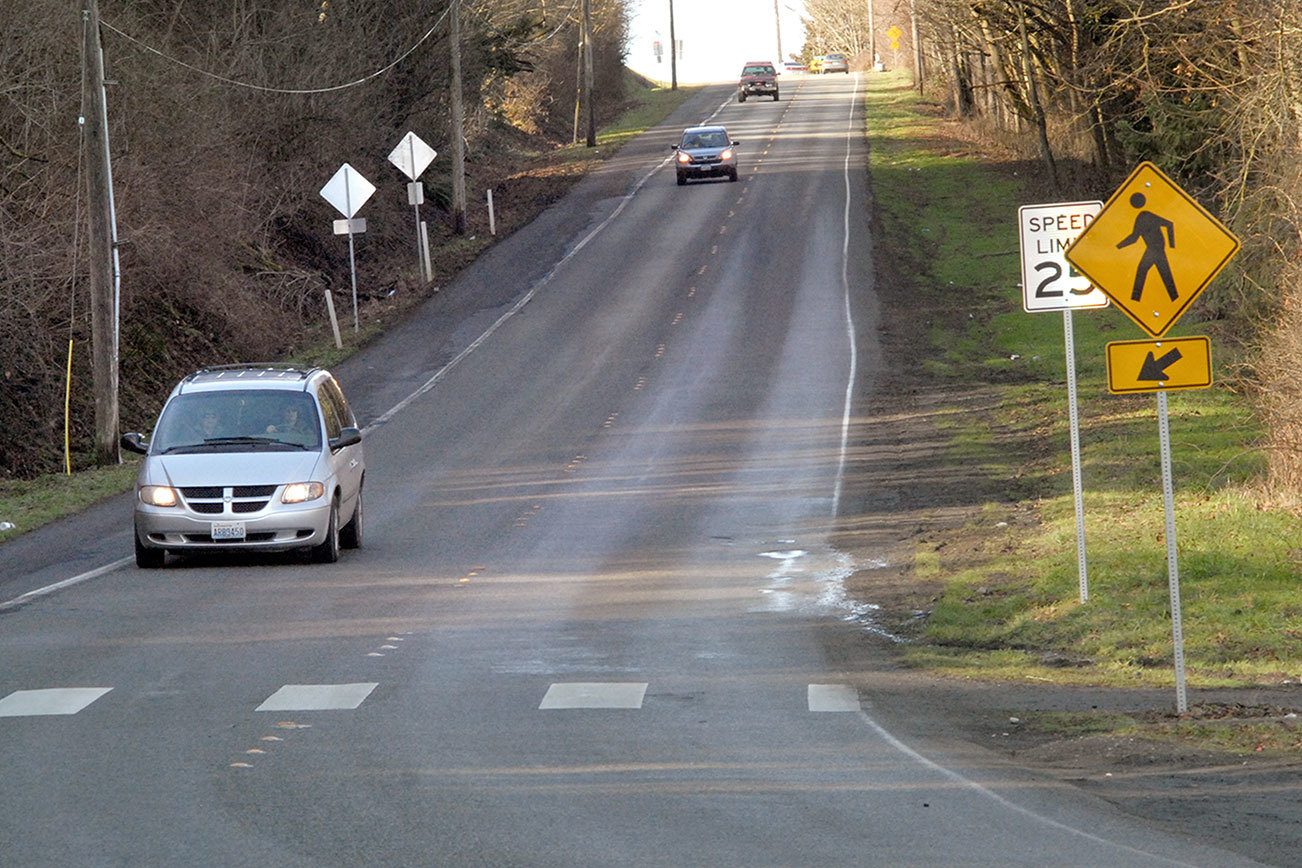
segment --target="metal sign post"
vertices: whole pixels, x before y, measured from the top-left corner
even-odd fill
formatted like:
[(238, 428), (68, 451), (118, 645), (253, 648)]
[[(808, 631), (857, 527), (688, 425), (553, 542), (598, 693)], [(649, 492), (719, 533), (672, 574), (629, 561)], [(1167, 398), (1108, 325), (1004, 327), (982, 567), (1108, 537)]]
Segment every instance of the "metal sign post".
[(1184, 642), (1183, 638), (1174, 507), (1167, 396), (1165, 391), (1158, 391), (1157, 399), (1163, 492), (1165, 516), (1165, 530), (1173, 643), (1177, 701), (1177, 713), (1183, 713), (1188, 710), (1185, 677)]
[(359, 319), (358, 308), (354, 242), (353, 221), (349, 218), (346, 222), (348, 239), (352, 302), (354, 318), (354, 332), (359, 331)]
[(423, 185), (418, 179), (438, 153), (413, 132), (409, 131), (388, 156), (389, 161), (409, 179), (408, 189), (408, 204), (413, 206), (415, 218), (418, 264), (423, 278), (427, 283), (433, 278), (429, 265), (428, 236), (422, 229), (419, 206), (424, 203)]
[(320, 191), (320, 195), (344, 215), (345, 219), (334, 221), (334, 234), (348, 234), (349, 256), (355, 332), (359, 330), (354, 234), (366, 232), (365, 219), (353, 219), (356, 213), (375, 192), (375, 188), (368, 180), (345, 162)]
[(1070, 436), (1076, 529), (1079, 594), (1080, 603), (1086, 603), (1089, 597), (1086, 555), (1080, 439), (1073, 323), (1071, 309), (1065, 309), (1063, 313), (1070, 428)]
[(1019, 235), (1022, 259), (1023, 308), (1030, 313), (1059, 310), (1063, 312), (1074, 506), (1075, 510), (1079, 596), (1081, 604), (1089, 600), (1086, 550), (1073, 319), (1072, 310), (1107, 307), (1108, 298), (1086, 278), (1074, 270), (1066, 260), (1064, 252), (1101, 210), (1102, 202), (1092, 201), (1021, 206), (1019, 210)]

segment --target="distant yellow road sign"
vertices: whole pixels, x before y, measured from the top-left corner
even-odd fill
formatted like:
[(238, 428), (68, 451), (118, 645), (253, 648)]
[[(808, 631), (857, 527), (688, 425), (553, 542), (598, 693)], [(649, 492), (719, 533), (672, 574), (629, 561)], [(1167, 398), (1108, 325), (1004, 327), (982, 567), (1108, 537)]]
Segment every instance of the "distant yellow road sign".
[(1154, 340), (1111, 342), (1106, 345), (1108, 388), (1114, 394), (1208, 388), (1212, 383), (1211, 351), (1209, 338), (1201, 336)]
[(903, 31), (896, 25), (893, 25), (885, 32), (890, 41), (892, 50), (898, 50), (900, 37), (903, 35)]
[(1238, 251), (1240, 240), (1155, 166), (1145, 161), (1137, 167), (1065, 254), (1066, 259), (1108, 295), (1141, 328), (1154, 337), (1163, 336)]

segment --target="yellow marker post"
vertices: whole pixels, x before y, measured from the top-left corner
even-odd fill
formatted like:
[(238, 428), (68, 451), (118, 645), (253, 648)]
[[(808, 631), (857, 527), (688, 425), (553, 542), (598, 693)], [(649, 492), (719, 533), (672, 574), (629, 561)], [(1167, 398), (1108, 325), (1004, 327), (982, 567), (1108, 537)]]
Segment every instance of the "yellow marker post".
[(1238, 251), (1240, 240), (1153, 164), (1142, 162), (1104, 205), (1103, 210), (1065, 253), (1066, 259), (1108, 295), (1143, 330), (1154, 337), (1162, 337)]
[(1122, 394), (1208, 388), (1213, 383), (1210, 338), (1203, 336), (1150, 340), (1111, 342), (1106, 345), (1108, 391), (1114, 394)]

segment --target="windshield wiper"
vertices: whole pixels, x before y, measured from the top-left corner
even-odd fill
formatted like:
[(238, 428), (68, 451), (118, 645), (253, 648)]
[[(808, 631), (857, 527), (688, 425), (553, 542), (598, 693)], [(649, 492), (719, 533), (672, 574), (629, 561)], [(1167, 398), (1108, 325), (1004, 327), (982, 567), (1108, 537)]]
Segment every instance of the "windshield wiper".
[(206, 438), (202, 442), (179, 444), (162, 449), (161, 454), (168, 454), (186, 450), (201, 450), (223, 446), (234, 445), (244, 445), (257, 446), (279, 444), (284, 443), (274, 438), (259, 436), (229, 436), (225, 437)]
[(217, 445), (234, 444), (251, 444), (256, 445), (277, 443), (282, 442), (274, 438), (262, 436), (231, 436), (207, 438), (202, 442), (206, 445), (211, 444)]

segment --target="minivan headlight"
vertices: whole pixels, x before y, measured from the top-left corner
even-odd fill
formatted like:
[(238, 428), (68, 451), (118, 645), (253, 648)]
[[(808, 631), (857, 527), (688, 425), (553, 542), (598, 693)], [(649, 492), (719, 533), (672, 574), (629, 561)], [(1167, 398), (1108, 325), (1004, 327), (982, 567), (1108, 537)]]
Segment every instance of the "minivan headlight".
[(159, 507), (174, 507), (178, 505), (179, 500), (175, 489), (167, 486), (145, 485), (139, 488), (139, 499), (143, 504)]
[(322, 497), (324, 493), (324, 485), (319, 482), (300, 482), (286, 485), (281, 499), (283, 503), (289, 504), (306, 502)]
[(691, 163), (692, 159), (691, 155), (683, 151), (679, 151), (677, 158), (678, 162), (683, 163)]

